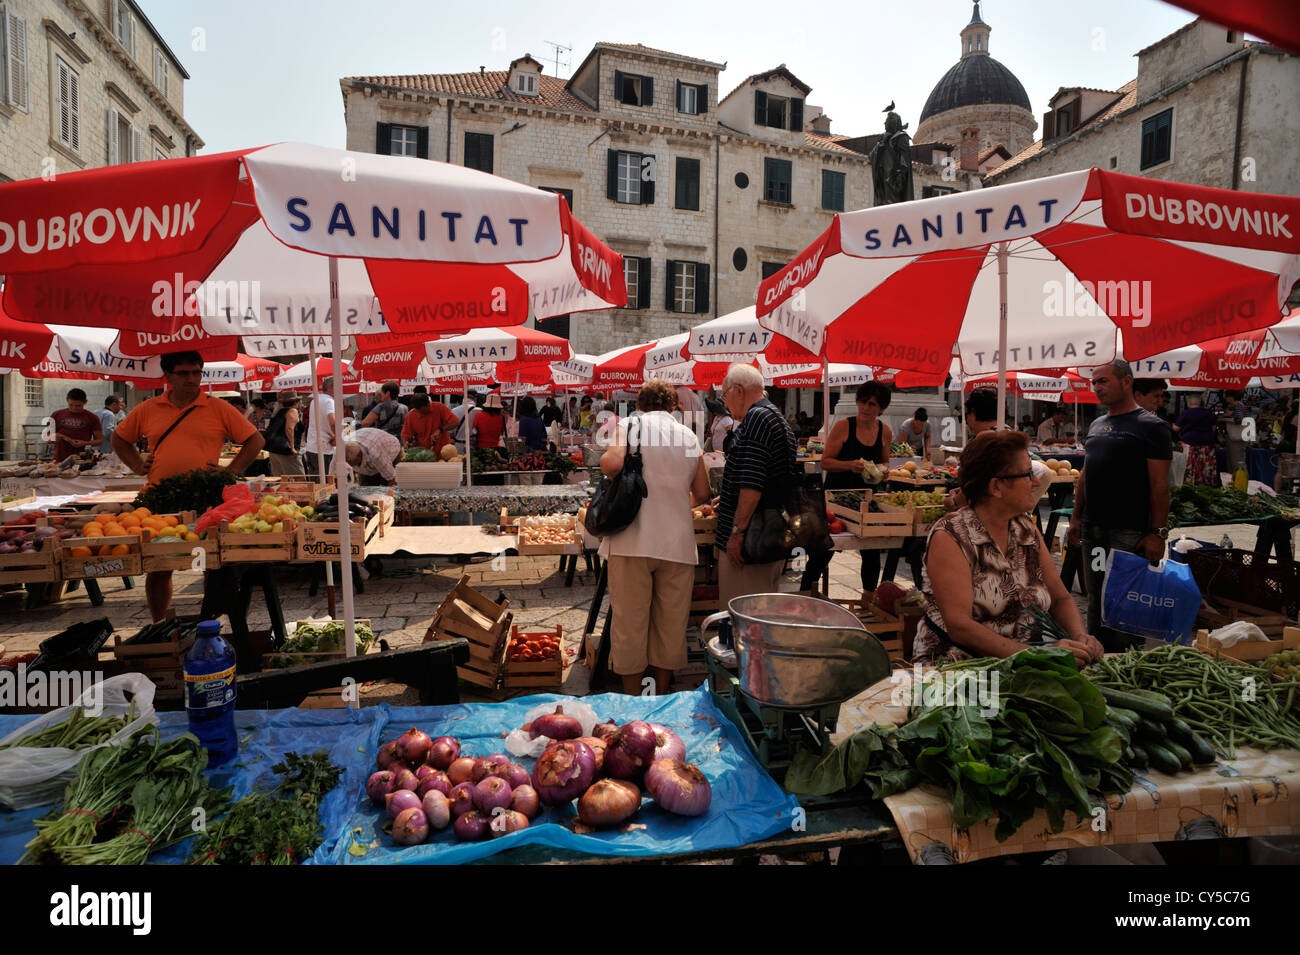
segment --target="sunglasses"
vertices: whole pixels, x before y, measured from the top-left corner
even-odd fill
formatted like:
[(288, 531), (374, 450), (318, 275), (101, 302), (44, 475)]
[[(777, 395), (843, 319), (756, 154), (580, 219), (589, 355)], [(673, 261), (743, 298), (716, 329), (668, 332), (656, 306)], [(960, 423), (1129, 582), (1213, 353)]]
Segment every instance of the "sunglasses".
[(1024, 478), (1032, 478), (1033, 472), (1032, 470), (1021, 473), (996, 476), (999, 479), (1009, 481), (1018, 480)]

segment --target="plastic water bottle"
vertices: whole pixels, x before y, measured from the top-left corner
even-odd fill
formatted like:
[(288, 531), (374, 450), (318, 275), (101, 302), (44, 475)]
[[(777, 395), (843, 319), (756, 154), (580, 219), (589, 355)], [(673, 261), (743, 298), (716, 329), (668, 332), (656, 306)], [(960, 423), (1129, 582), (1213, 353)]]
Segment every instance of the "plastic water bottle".
[(235, 724), (236, 678), (236, 655), (233, 647), (221, 634), (220, 622), (213, 620), (200, 622), (195, 642), (185, 655), (183, 666), (186, 708), (190, 730), (208, 751), (210, 766), (222, 764), (235, 756), (239, 748)]

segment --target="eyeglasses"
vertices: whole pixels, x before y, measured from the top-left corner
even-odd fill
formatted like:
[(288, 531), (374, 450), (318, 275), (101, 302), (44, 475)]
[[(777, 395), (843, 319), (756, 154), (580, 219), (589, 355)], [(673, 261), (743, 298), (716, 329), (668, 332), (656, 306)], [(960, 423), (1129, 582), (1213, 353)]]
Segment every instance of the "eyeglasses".
[(1032, 470), (1021, 473), (996, 476), (999, 479), (1009, 481), (1018, 480), (1024, 478), (1032, 478), (1033, 472)]
[(193, 370), (175, 370), (169, 373), (168, 374), (180, 377), (201, 377), (203, 373), (202, 369), (197, 369)]

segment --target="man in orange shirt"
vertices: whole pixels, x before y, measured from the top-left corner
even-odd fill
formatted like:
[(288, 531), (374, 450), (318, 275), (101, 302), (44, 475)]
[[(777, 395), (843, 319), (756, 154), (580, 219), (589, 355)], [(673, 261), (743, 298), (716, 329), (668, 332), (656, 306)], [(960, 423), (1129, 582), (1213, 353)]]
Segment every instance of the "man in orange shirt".
[[(223, 400), (200, 392), (203, 362), (198, 352), (187, 351), (162, 355), (161, 364), (168, 387), (164, 394), (141, 403), (118, 425), (112, 436), (113, 447), (120, 460), (135, 473), (148, 475), (148, 484), (199, 468), (218, 466), (220, 453), (227, 439), (244, 445), (228, 469), (239, 475), (260, 453), (265, 440), (239, 411)], [(172, 572), (150, 572), (146, 577), (146, 597), (154, 621), (163, 619), (170, 604), (172, 595)], [(133, 445), (144, 438), (150, 451), (141, 457)]]
[(437, 453), (451, 441), (451, 435), (460, 423), (451, 409), (441, 402), (433, 402), (427, 394), (415, 394), (412, 399), (410, 410), (406, 417), (401, 433), (403, 447), (419, 446)]

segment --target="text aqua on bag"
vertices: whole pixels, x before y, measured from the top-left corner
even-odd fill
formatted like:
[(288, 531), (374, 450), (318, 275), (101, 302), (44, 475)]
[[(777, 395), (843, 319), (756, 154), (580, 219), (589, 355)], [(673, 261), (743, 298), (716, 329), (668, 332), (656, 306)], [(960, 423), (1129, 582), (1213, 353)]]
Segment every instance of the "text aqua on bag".
[(1129, 634), (1181, 644), (1189, 643), (1201, 601), (1201, 593), (1187, 564), (1164, 559), (1153, 567), (1145, 557), (1112, 548), (1107, 560), (1101, 622), (1106, 626)]

